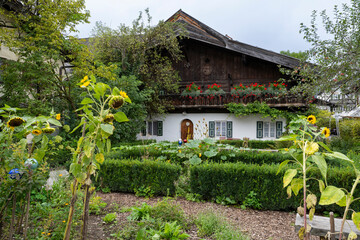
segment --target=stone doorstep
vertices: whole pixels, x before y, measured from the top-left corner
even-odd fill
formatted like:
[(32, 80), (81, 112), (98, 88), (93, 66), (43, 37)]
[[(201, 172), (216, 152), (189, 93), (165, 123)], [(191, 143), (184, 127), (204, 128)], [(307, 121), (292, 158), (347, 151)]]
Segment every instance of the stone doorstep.
[[(307, 223), (309, 223), (311, 227), (311, 231), (310, 232), (312, 236), (325, 236), (329, 231), (330, 233), (330, 218), (328, 217), (318, 216), (314, 216), (312, 221), (310, 221), (308, 215), (307, 216)], [(360, 236), (360, 232), (356, 227), (352, 220), (347, 220), (345, 224), (344, 225), (343, 235), (347, 237), (351, 230), (355, 232), (358, 236)], [(298, 213), (296, 216), (295, 229), (297, 233), (303, 225), (303, 217), (301, 217)], [(342, 219), (340, 218), (334, 218), (335, 228), (335, 232), (340, 232), (340, 230)], [(338, 235), (334, 238), (338, 239)]]

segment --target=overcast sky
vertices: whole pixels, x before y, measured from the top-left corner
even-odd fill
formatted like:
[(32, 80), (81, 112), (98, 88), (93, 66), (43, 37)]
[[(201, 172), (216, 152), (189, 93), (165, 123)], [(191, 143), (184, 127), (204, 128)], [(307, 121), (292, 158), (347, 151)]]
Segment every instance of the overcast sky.
[(153, 26), (160, 20), (166, 20), (177, 11), (181, 9), (188, 14), (217, 31), (224, 35), (227, 34), (235, 40), (276, 52), (283, 50), (298, 51), (303, 51), (309, 49), (310, 45), (303, 39), (303, 35), (299, 33), (300, 23), (307, 25), (310, 23), (310, 17), (313, 10), (320, 11), (326, 9), (329, 14), (332, 13), (334, 5), (341, 5), (344, 3), (350, 4), (350, 0), (101, 0), (86, 0), (86, 6), (91, 15), (90, 24), (82, 25), (78, 25), (79, 37), (88, 37), (92, 30), (96, 21), (100, 21), (113, 28), (115, 28), (121, 24), (130, 25), (132, 21), (138, 17), (140, 11), (149, 8)]

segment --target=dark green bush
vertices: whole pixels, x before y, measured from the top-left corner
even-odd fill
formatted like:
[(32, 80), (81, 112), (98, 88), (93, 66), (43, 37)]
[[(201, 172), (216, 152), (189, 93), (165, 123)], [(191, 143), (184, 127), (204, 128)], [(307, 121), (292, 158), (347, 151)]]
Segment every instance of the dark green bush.
[(342, 153), (346, 154), (351, 151), (355, 152), (356, 153), (360, 153), (360, 141), (358, 140), (346, 138), (338, 137), (332, 137), (330, 143), (330, 148), (334, 151), (342, 152)]
[(175, 189), (174, 182), (177, 181), (180, 175), (181, 167), (176, 165), (162, 162), (149, 161), (127, 160), (110, 159), (105, 161), (101, 167), (97, 180), (98, 183), (103, 187), (109, 187), (111, 191), (118, 192), (129, 192), (133, 193), (141, 189), (146, 189), (155, 195), (160, 195), (175, 194)]
[[(258, 199), (264, 209), (271, 210), (295, 210), (300, 203), (302, 198), (302, 190), (298, 196), (292, 196), (289, 200), (283, 186), (282, 179), (285, 169), (277, 175), (278, 165), (267, 165), (265, 164), (261, 166), (253, 164), (235, 163), (217, 164), (219, 163), (210, 163), (191, 167), (190, 176), (191, 191), (202, 196), (205, 200), (214, 200), (218, 196), (223, 196), (228, 197), (240, 204), (243, 202), (251, 191), (255, 192)], [(351, 169), (343, 168), (330, 168), (328, 179), (328, 183), (335, 186), (350, 189), (355, 175)], [(338, 206), (333, 205), (329, 206), (318, 206), (317, 209), (321, 211), (325, 210), (329, 211), (342, 212)], [(317, 181), (309, 181), (311, 191), (319, 194), (319, 190)], [(309, 177), (321, 178), (321, 174), (317, 171), (309, 171)]]
[[(254, 149), (278, 149), (287, 147), (292, 144), (292, 142), (286, 141), (266, 140), (249, 140), (248, 143), (248, 147)], [(237, 147), (243, 147), (244, 141), (242, 140), (220, 140), (219, 142), (223, 144), (228, 144)]]
[[(280, 163), (285, 160), (290, 159), (291, 155), (286, 155), (278, 152), (262, 151), (248, 151), (234, 152), (230, 150), (221, 150), (219, 154), (211, 159), (214, 162), (230, 162), (234, 163), (237, 162), (241, 162), (250, 164), (263, 164)], [(226, 156), (226, 160), (222, 160), (222, 156)]]

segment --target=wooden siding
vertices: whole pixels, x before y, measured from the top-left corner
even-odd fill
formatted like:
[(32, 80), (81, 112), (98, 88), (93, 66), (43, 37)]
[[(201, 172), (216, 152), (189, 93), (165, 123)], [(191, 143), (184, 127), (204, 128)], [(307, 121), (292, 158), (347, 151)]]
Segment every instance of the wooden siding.
[[(178, 71), (182, 80), (180, 84), (183, 87), (193, 82), (201, 87), (204, 92), (208, 85), (214, 83), (221, 84), (224, 91), (229, 92), (233, 86), (240, 84), (246, 85), (253, 83), (265, 84), (276, 81), (282, 76), (276, 64), (242, 54), (208, 44), (193, 40), (187, 39), (182, 42), (184, 58), (182, 62), (174, 63), (174, 68)], [(211, 73), (207, 75), (204, 71), (205, 68), (211, 68)]]

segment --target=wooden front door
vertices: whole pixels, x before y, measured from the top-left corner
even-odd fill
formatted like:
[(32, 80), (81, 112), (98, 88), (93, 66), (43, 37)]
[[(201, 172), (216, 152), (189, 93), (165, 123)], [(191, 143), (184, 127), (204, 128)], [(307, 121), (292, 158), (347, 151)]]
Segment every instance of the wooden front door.
[(193, 139), (193, 125), (192, 121), (188, 119), (184, 119), (181, 123), (181, 140), (188, 139), (186, 140)]

